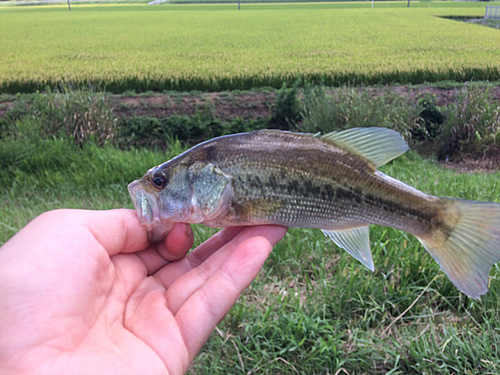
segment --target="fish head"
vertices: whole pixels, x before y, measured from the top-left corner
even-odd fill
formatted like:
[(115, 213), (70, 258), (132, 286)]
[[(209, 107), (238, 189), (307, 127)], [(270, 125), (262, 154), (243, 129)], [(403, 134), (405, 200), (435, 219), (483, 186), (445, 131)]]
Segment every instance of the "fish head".
[(151, 243), (157, 243), (162, 241), (173, 227), (176, 222), (193, 223), (203, 223), (210, 226), (226, 214), (232, 204), (233, 192), (231, 181), (232, 177), (224, 172), (211, 162), (191, 158), (189, 152), (160, 165), (150, 169), (142, 178), (129, 184), (128, 189), (139, 218), (140, 223), (146, 226), (148, 234), (148, 238)]
[(193, 190), (189, 179), (188, 170), (184, 167), (175, 163), (166, 162), (166, 163), (152, 168), (140, 179), (134, 181), (128, 185), (128, 190), (139, 218), (140, 223), (146, 226), (148, 234), (148, 238), (151, 243), (157, 243), (162, 241), (173, 227), (176, 222), (188, 222), (192, 216), (193, 206), (192, 202)]

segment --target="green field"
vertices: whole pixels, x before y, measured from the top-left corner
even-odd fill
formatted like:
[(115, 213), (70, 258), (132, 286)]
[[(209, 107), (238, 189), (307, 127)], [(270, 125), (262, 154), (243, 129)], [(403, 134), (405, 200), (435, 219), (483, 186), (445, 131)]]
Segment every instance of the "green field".
[(82, 84), (93, 83), (114, 92), (156, 90), (222, 90), (269, 86), (280, 87), (283, 81), (293, 81), (298, 74), (310, 81), (324, 81), (327, 85), (354, 84), (414, 83), (439, 81), (500, 80), (500, 33), (493, 29), (442, 18), (438, 16), (461, 15), (481, 17), (484, 13), (484, 3), (448, 2), (414, 2), (408, 10), (405, 2), (377, 2), (372, 10), (369, 2), (350, 3), (284, 4), (245, 4), (240, 12), (235, 5), (171, 5), (149, 6), (141, 4), (113, 5), (74, 5), (70, 13), (64, 5), (36, 7), (0, 6), (0, 92), (30, 92), (62, 81)]
[[(494, 29), (439, 17), (454, 15), (482, 17), (485, 3), (457, 2), (414, 2), (408, 10), (405, 2), (377, 2), (372, 10), (369, 2), (347, 3), (269, 4), (244, 4), (239, 12), (234, 5), (165, 5), (150, 7), (142, 4), (74, 5), (69, 13), (66, 6), (23, 7), (0, 4), (0, 94), (32, 91), (63, 82), (98, 85), (115, 92), (158, 90), (221, 90), (268, 86), (280, 87), (284, 81), (295, 82), (297, 75), (331, 85), (351, 84), (416, 83), (427, 81), (500, 80), (500, 32)], [(274, 250), (258, 276), (219, 325), (190, 367), (189, 374), (427, 374), (431, 375), (500, 374), (500, 262), (491, 270), (489, 292), (476, 302), (460, 293), (413, 236), (391, 228), (371, 226), (370, 236), (376, 272), (372, 273), (329, 240), (317, 229), (291, 229)], [(126, 185), (152, 167), (182, 152), (187, 146), (174, 140), (173, 125), (199, 141), (200, 133), (230, 131), (233, 126), (273, 126), (273, 103), (268, 118), (254, 122), (239, 119), (231, 126), (214, 121), (203, 123), (203, 114), (158, 119), (136, 118), (137, 126), (131, 130), (133, 121), (116, 123), (138, 136), (97, 146), (99, 138), (91, 136), (77, 143), (71, 135), (75, 125), (66, 119), (78, 119), (78, 126), (94, 112), (94, 121), (115, 123), (103, 93), (90, 109), (86, 100), (96, 94), (85, 91), (72, 95), (50, 94), (2, 95), (0, 125), (0, 246), (37, 215), (54, 208), (108, 209), (132, 206)], [(500, 202), (500, 173), (461, 173), (444, 167), (411, 151), (380, 169), (384, 172), (431, 195)], [(316, 123), (342, 121), (342, 126), (365, 126), (370, 121), (411, 134), (412, 117), (407, 114), (417, 107), (384, 93), (372, 100), (349, 89), (352, 94), (336, 95), (342, 101), (334, 104), (319, 94), (316, 112), (300, 124), (315, 133)], [(477, 146), (477, 156), (499, 144), (500, 105), (490, 97), (471, 89), (472, 94), (455, 101), (443, 112), (453, 133), (465, 127), (469, 136), (457, 143), (460, 147)], [(195, 240), (197, 245), (217, 230), (195, 225)], [(293, 98), (306, 103), (308, 96), (302, 91)], [(177, 93), (171, 100), (182, 102), (184, 94)], [(146, 142), (156, 136), (162, 143)], [(126, 96), (141, 101), (129, 92)], [(67, 134), (61, 123), (68, 124)]]
[[(500, 273), (498, 266), (492, 270), (490, 291), (478, 301), (473, 301), (459, 293), (415, 238), (403, 232), (384, 227), (372, 226), (370, 235), (376, 271), (371, 273), (346, 253), (332, 244), (319, 230), (290, 230), (285, 239), (276, 246), (257, 279), (232, 308), (193, 363), (190, 374), (260, 373), (279, 374), (500, 374), (500, 325), (499, 321)], [(71, 140), (39, 137), (30, 123), (24, 121), (16, 138), (0, 138), (0, 245), (38, 214), (57, 208), (107, 209), (132, 206), (126, 187), (130, 181), (139, 177), (149, 168), (166, 160), (183, 150), (176, 142), (168, 152), (137, 150), (124, 151), (111, 147), (102, 148), (89, 144), (79, 147)], [(497, 202), (500, 195), (500, 173), (458, 173), (440, 168), (437, 164), (411, 152), (381, 169), (386, 173), (433, 195)], [(197, 226), (194, 230), (197, 244), (215, 232), (211, 228)]]

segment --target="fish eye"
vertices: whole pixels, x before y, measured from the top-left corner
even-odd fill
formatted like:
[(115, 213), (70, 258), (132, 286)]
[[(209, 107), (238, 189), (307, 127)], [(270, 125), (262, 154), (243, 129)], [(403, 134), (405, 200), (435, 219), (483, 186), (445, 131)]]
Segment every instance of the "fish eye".
[(158, 172), (154, 174), (151, 181), (152, 181), (153, 186), (157, 189), (163, 189), (165, 186), (167, 182), (167, 177), (162, 173)]

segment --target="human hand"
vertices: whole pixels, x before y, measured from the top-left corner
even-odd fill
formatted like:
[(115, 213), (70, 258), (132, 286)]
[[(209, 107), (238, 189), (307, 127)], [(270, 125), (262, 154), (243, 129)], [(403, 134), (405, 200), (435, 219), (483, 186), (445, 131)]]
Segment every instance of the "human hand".
[(185, 372), (198, 351), (241, 293), (254, 279), (274, 245), (285, 235), (286, 228), (274, 226), (259, 226), (244, 228), (225, 228), (185, 257), (193, 242), (192, 230), (185, 224), (177, 224), (162, 244), (152, 245), (148, 244), (146, 232), (133, 210), (90, 211), (73, 210), (50, 211), (36, 218), (0, 248), (0, 374), (180, 374)]

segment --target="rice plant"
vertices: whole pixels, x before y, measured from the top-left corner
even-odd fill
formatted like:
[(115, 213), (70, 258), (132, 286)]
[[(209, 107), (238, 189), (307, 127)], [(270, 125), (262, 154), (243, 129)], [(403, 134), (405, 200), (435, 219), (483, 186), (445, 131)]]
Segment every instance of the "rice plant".
[(46, 86), (56, 87), (61, 83), (70, 83), (77, 87), (89, 84), (114, 92), (156, 90), (191, 90), (216, 91), (267, 86), (280, 88), (284, 81), (291, 86), (298, 75), (311, 82), (322, 82), (329, 86), (432, 82), (442, 80), (464, 81), (500, 79), (500, 65), (496, 46), (500, 45), (500, 34), (494, 29), (437, 17), (449, 15), (476, 15), (479, 19), (484, 13), (481, 3), (461, 3), (439, 2), (415, 3), (407, 10), (405, 2), (383, 2), (371, 9), (368, 3), (345, 4), (339, 3), (303, 4), (248, 4), (239, 12), (234, 5), (165, 5), (154, 7), (138, 4), (100, 5), (75, 5), (70, 15), (65, 6), (35, 7), (7, 7), (0, 9), (0, 92), (33, 92)]

